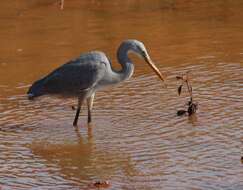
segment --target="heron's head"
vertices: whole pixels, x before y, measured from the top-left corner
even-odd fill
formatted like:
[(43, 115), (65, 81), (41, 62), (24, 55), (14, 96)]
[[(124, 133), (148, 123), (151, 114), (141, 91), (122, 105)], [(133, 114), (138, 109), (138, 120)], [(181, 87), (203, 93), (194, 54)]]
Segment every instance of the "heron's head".
[(145, 61), (153, 70), (164, 83), (165, 80), (163, 76), (159, 70), (156, 66), (152, 61), (143, 43), (137, 40), (128, 40), (126, 41), (129, 45), (129, 51), (132, 52), (133, 52), (143, 59), (145, 60)]

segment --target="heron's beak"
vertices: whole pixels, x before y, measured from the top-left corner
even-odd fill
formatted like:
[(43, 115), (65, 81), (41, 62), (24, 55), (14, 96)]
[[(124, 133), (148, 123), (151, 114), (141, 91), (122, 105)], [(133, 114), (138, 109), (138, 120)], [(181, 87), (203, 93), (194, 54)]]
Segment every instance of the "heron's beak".
[(163, 76), (160, 72), (159, 70), (152, 61), (148, 55), (143, 56), (145, 57), (145, 60), (148, 64), (154, 71), (163, 82), (165, 82), (165, 78)]

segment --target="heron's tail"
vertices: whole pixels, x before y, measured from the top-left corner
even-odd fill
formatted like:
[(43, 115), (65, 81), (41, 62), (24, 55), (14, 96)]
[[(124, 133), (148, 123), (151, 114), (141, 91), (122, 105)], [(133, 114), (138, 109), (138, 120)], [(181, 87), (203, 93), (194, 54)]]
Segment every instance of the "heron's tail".
[(42, 78), (42, 79), (35, 81), (29, 89), (27, 93), (29, 99), (34, 99), (34, 98), (45, 94), (44, 87), (45, 82), (45, 78)]

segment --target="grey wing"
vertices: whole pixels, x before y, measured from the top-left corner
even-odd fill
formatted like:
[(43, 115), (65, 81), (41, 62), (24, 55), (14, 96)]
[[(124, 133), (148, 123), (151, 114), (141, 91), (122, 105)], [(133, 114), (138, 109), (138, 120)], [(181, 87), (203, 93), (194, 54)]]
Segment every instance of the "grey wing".
[(105, 72), (105, 66), (103, 63), (103, 61), (98, 58), (97, 57), (93, 58), (92, 54), (86, 54), (85, 56), (81, 56), (81, 57), (73, 61), (71, 61), (65, 64), (54, 71), (46, 77), (45, 84), (45, 88), (46, 92), (51, 93), (74, 95), (78, 94), (83, 90), (89, 89), (95, 86), (102, 78)]

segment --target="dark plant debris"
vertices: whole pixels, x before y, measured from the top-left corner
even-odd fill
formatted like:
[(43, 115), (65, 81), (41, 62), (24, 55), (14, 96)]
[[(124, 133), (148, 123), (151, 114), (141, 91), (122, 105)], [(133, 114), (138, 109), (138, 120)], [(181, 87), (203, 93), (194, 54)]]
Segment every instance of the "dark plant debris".
[(178, 110), (177, 113), (178, 116), (181, 116), (186, 114), (188, 112), (185, 110)]
[(99, 189), (102, 188), (108, 188), (110, 185), (111, 184), (107, 181), (96, 181), (95, 183), (94, 181), (94, 185), (93, 183), (94, 187), (95, 187)]
[(178, 88), (178, 92), (179, 96), (180, 96), (183, 85), (180, 85)]
[(195, 113), (196, 113), (196, 111), (198, 108), (198, 104), (193, 102), (192, 99), (188, 102), (188, 108), (187, 113), (188, 111), (189, 116)]
[(185, 72), (187, 73), (180, 76), (176, 76), (176, 79), (181, 81), (180, 87), (179, 85), (177, 92), (178, 90), (178, 94), (180, 97), (182, 90), (183, 86), (186, 85), (188, 93), (189, 93), (190, 99), (187, 103), (188, 108), (186, 109), (188, 110), (179, 110), (177, 111), (177, 115), (180, 116), (185, 115), (186, 113), (190, 116), (195, 113), (196, 113), (196, 112), (198, 108), (198, 104), (193, 101), (193, 97), (192, 88), (189, 78), (189, 72)]
[(65, 9), (64, 8), (64, 0), (60, 0), (59, 5), (61, 10)]

